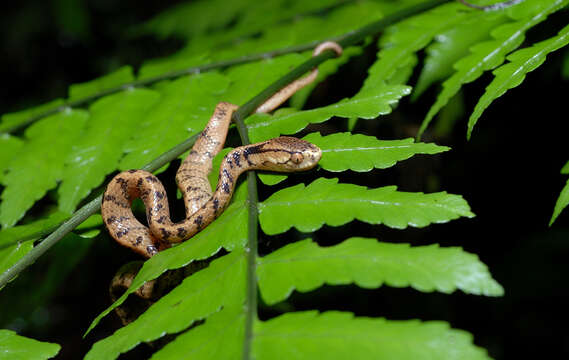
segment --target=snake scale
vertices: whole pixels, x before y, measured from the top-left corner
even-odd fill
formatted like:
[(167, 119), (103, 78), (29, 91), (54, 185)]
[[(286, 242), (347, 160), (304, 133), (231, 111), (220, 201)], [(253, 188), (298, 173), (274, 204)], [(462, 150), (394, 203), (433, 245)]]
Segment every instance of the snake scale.
[[(163, 185), (153, 174), (142, 170), (131, 170), (117, 174), (109, 183), (103, 196), (101, 211), (105, 224), (111, 236), (119, 243), (148, 258), (171, 245), (188, 239), (204, 228), (219, 216), (227, 206), (233, 193), (238, 176), (247, 170), (265, 170), (281, 172), (291, 172), (307, 170), (315, 167), (321, 156), (321, 150), (316, 146), (303, 140), (291, 137), (281, 137), (254, 144), (238, 147), (225, 156), (220, 167), (218, 185), (212, 193), (208, 180), (208, 175), (212, 168), (212, 160), (223, 147), (232, 116), (237, 106), (226, 102), (222, 102), (217, 105), (211, 118), (199, 136), (186, 159), (182, 163), (176, 174), (176, 182), (183, 195), (187, 218), (175, 224), (170, 218), (169, 205)], [(258, 112), (270, 112), (316, 78), (318, 69), (314, 68), (307, 76), (296, 80), (283, 88), (255, 110)], [(139, 222), (132, 213), (131, 204), (135, 198), (140, 198), (145, 204), (148, 227)], [(327, 50), (333, 50), (339, 56), (343, 50), (337, 43), (325, 42), (316, 47), (313, 54), (315, 56)]]

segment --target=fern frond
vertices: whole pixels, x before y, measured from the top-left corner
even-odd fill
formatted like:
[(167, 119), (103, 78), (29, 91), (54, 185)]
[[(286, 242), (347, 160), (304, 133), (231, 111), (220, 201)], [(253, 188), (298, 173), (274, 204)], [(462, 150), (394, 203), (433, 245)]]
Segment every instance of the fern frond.
[(555, 221), (562, 211), (566, 208), (569, 203), (569, 181), (568, 179), (560, 194), (556, 202), (554, 210), (551, 218), (549, 224), (550, 227)]
[(243, 303), (245, 296), (245, 279), (246, 263), (243, 251), (235, 251), (229, 254), (211, 262), (208, 267), (197, 272), (187, 278), (178, 286), (151, 306), (148, 310), (133, 322), (119, 329), (112, 335), (96, 343), (84, 359), (112, 359), (118, 357), (118, 355), (131, 349), (141, 342), (156, 340), (167, 333), (176, 333), (188, 328), (196, 321), (205, 318), (225, 306), (237, 306)]
[(443, 83), (443, 88), (422, 123), (419, 132), (419, 136), (423, 133), (433, 118), (460, 89), (463, 85), (478, 79), (483, 73), (500, 65), (505, 61), (506, 55), (520, 46), (525, 38), (525, 33), (534, 26), (545, 20), (547, 16), (568, 5), (569, 0), (527, 0), (508, 9), (507, 13), (514, 21), (500, 26), (491, 32), (493, 40), (477, 44), (470, 49), (471, 53), (454, 64), (456, 72)]
[(393, 140), (380, 140), (372, 136), (368, 136), (360, 134), (342, 133), (337, 133), (326, 136), (322, 136), (318, 133), (312, 133), (302, 138), (318, 146), (322, 149), (323, 156), (318, 165), (326, 170), (336, 172), (348, 170), (363, 172), (367, 172), (374, 168), (384, 169), (393, 166), (396, 162), (408, 159), (416, 154), (436, 154), (450, 149), (450, 148), (433, 144), (419, 143), (415, 143), (413, 139)]
[(447, 323), (439, 321), (421, 322), (417, 320), (395, 321), (377, 318), (356, 317), (351, 313), (332, 311), (321, 313), (313, 311), (285, 314), (265, 322), (257, 322), (255, 329), (255, 337), (253, 341), (253, 353), (256, 359), (312, 359), (320, 349), (326, 349), (326, 359), (407, 359), (412, 360), (443, 359), (482, 360), (490, 359), (484, 350), (473, 345), (471, 335), (463, 331), (451, 329)]
[(399, 287), (410, 286), (419, 291), (426, 292), (436, 291), (450, 293), (458, 289), (470, 294), (482, 294), (488, 296), (498, 296), (503, 294), (503, 289), (491, 276), (486, 266), (480, 262), (476, 255), (470, 254), (457, 247), (451, 248), (441, 248), (437, 245), (411, 247), (407, 244), (398, 244), (384, 243), (368, 238), (350, 238), (337, 245), (330, 247), (320, 247), (309, 239), (287, 245), (258, 260), (259, 287), (263, 300), (270, 305), (284, 300), (294, 291), (306, 292), (316, 289), (324, 284), (339, 285), (354, 283), (363, 288), (378, 288), (384, 283), (390, 286)]
[(436, 35), (433, 39), (436, 41), (425, 49), (426, 55), (425, 61), (412, 95), (413, 100), (417, 98), (428, 88), (434, 83), (446, 78), (452, 74), (452, 65), (461, 58), (469, 54), (468, 49), (473, 45), (489, 38), (491, 30), (506, 22), (508, 18), (502, 12), (490, 14), (482, 12), (475, 12), (467, 17), (460, 23), (448, 30)]
[[(559, 215), (565, 208), (569, 203), (569, 179), (563, 188), (556, 202), (554, 210), (551, 218), (549, 224), (550, 227), (555, 221)], [(561, 168), (561, 174), (569, 174), (569, 161)]]
[(391, 85), (379, 84), (365, 94), (361, 93), (349, 99), (342, 100), (338, 103), (315, 109), (303, 111), (295, 111), (291, 109), (282, 109), (278, 111), (273, 115), (261, 114), (256, 114), (248, 118), (246, 121), (247, 128), (252, 142), (260, 141), (276, 137), (282, 134), (294, 134), (306, 127), (310, 123), (321, 123), (335, 116), (347, 118), (356, 117), (367, 119), (373, 119), (380, 115), (384, 115), (390, 113), (392, 109), (390, 105), (396, 103), (401, 97), (410, 94), (410, 87), (399, 85)]
[[(312, 359), (326, 349), (326, 359), (454, 359), (483, 360), (490, 359), (484, 350), (473, 345), (472, 336), (463, 331), (451, 329), (446, 322), (395, 321), (362, 317), (355, 317), (350, 313), (332, 311), (323, 313), (309, 311), (285, 314), (267, 321), (257, 321), (251, 339), (253, 350), (252, 356), (256, 359)], [(238, 308), (222, 309), (208, 318), (205, 323), (192, 330), (180, 335), (176, 339), (154, 354), (152, 360), (170, 360), (179, 359), (180, 354), (190, 354), (196, 358), (217, 360), (234, 359), (240, 356), (242, 351), (241, 346), (244, 339), (242, 311)]]
[[(419, 143), (414, 143), (413, 139), (395, 140), (379, 140), (375, 137), (358, 134), (344, 133), (337, 133), (322, 137), (319, 133), (312, 133), (302, 138), (320, 147), (323, 155), (319, 163), (320, 167), (328, 171), (338, 172), (348, 170), (363, 172), (376, 168), (384, 169), (393, 166), (398, 161), (405, 160), (416, 154), (434, 154), (449, 150), (449, 148), (433, 144)], [(266, 185), (274, 185), (286, 179), (288, 175), (260, 173), (257, 177)]]
[(66, 212), (72, 212), (80, 201), (89, 194), (92, 189), (102, 183), (106, 175), (117, 169), (119, 161), (123, 154), (125, 143), (138, 126), (138, 122), (159, 99), (160, 95), (154, 91), (143, 89), (134, 89), (106, 97), (93, 104), (89, 109), (91, 116), (86, 128), (67, 160), (59, 190), (59, 208)]
[(282, 233), (294, 227), (303, 232), (315, 231), (325, 224), (332, 226), (337, 226), (345, 224), (355, 219), (373, 224), (378, 224), (382, 223), (392, 228), (403, 229), (408, 226), (423, 227), (433, 223), (441, 223), (464, 216), (469, 217), (474, 217), (468, 205), (461, 196), (449, 194), (443, 192), (428, 194), (418, 193), (400, 192), (393, 186), (371, 189), (351, 184), (339, 184), (337, 179), (319, 178), (306, 187), (302, 184), (289, 187), (275, 193), (259, 205), (259, 219), (261, 227), (265, 233), (272, 235)]
[(537, 43), (528, 48), (521, 49), (507, 56), (509, 63), (501, 66), (493, 71), (495, 77), (487, 87), (485, 92), (476, 105), (474, 110), (470, 116), (468, 123), (467, 134), (467, 138), (470, 138), (472, 131), (478, 120), (486, 108), (496, 99), (501, 96), (508, 90), (518, 86), (522, 83), (525, 78), (526, 74), (534, 70), (544, 63), (548, 54), (557, 50), (569, 44), (569, 25), (563, 28), (557, 35), (546, 40)]
[(58, 354), (61, 346), (57, 344), (45, 342), (41, 342), (33, 339), (17, 335), (17, 333), (11, 330), (0, 329), (0, 353), (3, 359), (24, 360), (34, 359), (41, 360), (51, 358)]
[(464, 10), (463, 6), (454, 3), (444, 5), (405, 20), (388, 28), (380, 40), (380, 50), (378, 54), (378, 59), (368, 70), (369, 74), (360, 92), (365, 92), (370, 87), (374, 87), (383, 82), (395, 84), (393, 76), (397, 76), (398, 82), (407, 78), (401, 78), (399, 73), (403, 67), (409, 75), (409, 64), (416, 64), (416, 52), (427, 46), (432, 40), (434, 36), (440, 33), (452, 25), (461, 22), (471, 12)]
[(30, 126), (25, 132), (26, 146), (21, 149), (18, 155), (13, 158), (8, 167), (8, 171), (2, 182), (6, 186), (1, 196), (0, 211), (0, 222), (3, 228), (12, 226), (23, 217), (26, 211), (32, 207), (34, 203), (45, 195), (47, 191), (56, 187), (59, 180), (63, 179), (65, 159), (78, 138), (89, 117), (88, 113), (82, 110), (69, 110), (44, 119)]

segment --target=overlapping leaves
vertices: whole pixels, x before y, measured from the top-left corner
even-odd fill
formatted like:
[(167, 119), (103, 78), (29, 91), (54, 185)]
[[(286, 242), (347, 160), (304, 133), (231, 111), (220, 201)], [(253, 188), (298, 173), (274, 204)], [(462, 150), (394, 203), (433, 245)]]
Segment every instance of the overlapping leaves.
[(508, 9), (507, 13), (513, 21), (502, 25), (492, 30), (490, 34), (495, 39), (476, 44), (470, 49), (471, 53), (454, 64), (455, 73), (443, 83), (443, 88), (421, 125), (420, 134), (424, 131), (434, 117), (460, 89), (464, 85), (477, 79), (486, 71), (491, 70), (504, 62), (508, 54), (520, 46), (523, 42), (527, 31), (547, 18), (551, 14), (568, 5), (569, 0), (527, 0)]
[[(262, 323), (256, 318), (252, 336), (244, 337), (245, 321), (253, 309), (244, 309), (247, 224), (246, 190), (242, 184), (224, 215), (189, 241), (156, 255), (145, 264), (128, 291), (94, 321), (90, 329), (138, 287), (163, 273), (218, 254), (221, 248), (228, 252), (188, 278), (134, 322), (94, 345), (87, 358), (113, 358), (144, 341), (156, 340), (166, 334), (181, 334), (154, 356), (160, 359), (176, 358), (182, 353), (205, 358), (234, 358), (241, 355), (244, 342), (249, 343), (256, 358), (305, 358), (315, 350), (341, 358), (442, 358), (487, 359), (485, 352), (473, 346), (470, 335), (449, 328), (446, 323), (357, 318), (348, 313), (289, 313)], [(231, 68), (222, 73), (195, 74), (144, 89), (132, 89), (99, 99), (85, 113), (84, 127), (79, 121), (74, 137), (65, 135), (62, 142), (75, 145), (67, 157), (59, 156), (55, 174), (45, 177), (46, 185), (39, 186), (34, 201), (61, 181), (57, 200), (61, 209), (70, 212), (113, 171), (139, 166), (202, 128), (217, 101), (224, 100), (242, 103), (306, 58), (304, 53)], [(421, 291), (451, 292), (457, 289), (473, 294), (500, 295), (503, 291), (476, 256), (455, 248), (381, 243), (374, 239), (351, 238), (333, 247), (323, 248), (308, 240), (290, 244), (256, 261), (262, 298), (269, 304), (285, 300), (293, 289), (310, 292), (325, 284), (354, 283), (361, 287), (410, 286)], [(300, 184), (283, 188), (258, 205), (261, 229), (267, 234), (283, 233), (293, 227), (311, 233), (324, 225), (337, 226), (356, 220), (402, 229), (408, 226), (421, 227), (474, 215), (463, 197), (443, 192), (429, 194), (402, 192), (391, 186), (371, 189), (322, 177), (306, 186)], [(255, 115), (246, 124), (254, 142), (283, 134), (294, 134), (311, 124), (324, 122), (334, 117), (372, 119), (390, 112), (400, 99), (411, 91), (405, 84), (417, 62), (416, 52), (428, 46), (434, 37), (473, 14), (454, 3), (397, 24), (383, 37), (378, 61), (373, 65), (361, 90), (353, 97), (312, 110), (283, 109), (272, 115)], [(414, 143), (411, 139), (386, 141), (369, 136), (341, 133), (325, 136), (313, 132), (305, 138), (323, 148), (322, 170), (330, 171), (367, 171), (389, 167), (416, 154), (436, 154), (449, 149), (432, 144)], [(295, 31), (285, 35), (291, 24), (277, 24), (253, 38), (241, 38), (241, 44), (184, 60), (209, 59), (299, 43), (339, 34), (372, 17), (379, 17), (379, 6), (364, 1), (327, 11), (323, 17), (309, 15), (295, 22)], [(243, 13), (231, 31), (217, 32), (251, 4), (237, 1), (223, 8), (215, 25), (205, 16), (191, 16), (198, 20), (186, 23), (190, 36), (212, 30), (213, 35), (194, 40), (193, 47), (221, 44), (254, 28), (255, 19), (271, 5), (269, 1), (251, 13)], [(523, 35), (504, 37), (517, 24), (522, 33), (565, 3), (549, 1), (532, 21), (514, 11), (510, 15), (515, 21), (491, 35), (512, 44), (502, 48), (502, 57), (517, 46)], [(109, 76), (70, 90), (70, 99), (85, 98), (132, 80), (130, 67)], [(21, 157), (33, 141), (31, 137), (23, 145), (16, 139), (1, 139)], [(3, 117), (2, 127), (25, 120), (32, 112)], [(156, 25), (164, 35), (178, 25), (167, 19)], [(263, 17), (264, 24), (286, 19), (287, 11)], [(309, 3), (292, 2), (289, 13), (312, 9)], [(156, 75), (173, 67), (164, 62), (144, 76)], [(469, 39), (473, 44), (487, 35), (489, 25)], [(7, 170), (3, 182), (18, 174), (16, 169), (0, 164)], [(210, 11), (200, 2), (190, 5), (191, 12)], [(464, 55), (466, 44), (461, 48), (451, 47), (457, 58)], [(179, 9), (173, 10), (174, 18), (185, 19)], [(22, 214), (30, 205), (20, 206)], [(39, 150), (30, 150), (33, 157)]]

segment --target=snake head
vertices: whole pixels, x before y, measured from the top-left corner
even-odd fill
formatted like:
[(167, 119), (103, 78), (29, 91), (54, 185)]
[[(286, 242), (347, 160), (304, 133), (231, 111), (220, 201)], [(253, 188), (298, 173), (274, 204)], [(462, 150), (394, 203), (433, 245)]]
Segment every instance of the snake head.
[(316, 166), (322, 155), (321, 149), (309, 142), (293, 137), (279, 137), (263, 142), (258, 149), (258, 154), (262, 155), (262, 164), (258, 169), (282, 172), (291, 172), (308, 170)]

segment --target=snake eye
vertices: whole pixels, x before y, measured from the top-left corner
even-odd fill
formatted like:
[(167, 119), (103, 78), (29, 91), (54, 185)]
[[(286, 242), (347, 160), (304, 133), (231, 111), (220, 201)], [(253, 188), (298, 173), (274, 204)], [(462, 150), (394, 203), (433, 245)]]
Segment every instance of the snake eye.
[(303, 155), (299, 153), (293, 153), (291, 156), (291, 161), (295, 164), (300, 164), (304, 159)]

